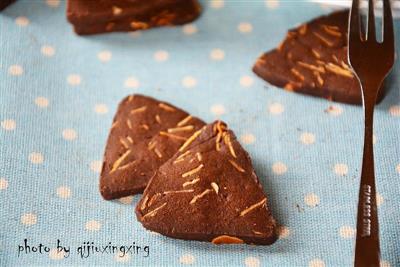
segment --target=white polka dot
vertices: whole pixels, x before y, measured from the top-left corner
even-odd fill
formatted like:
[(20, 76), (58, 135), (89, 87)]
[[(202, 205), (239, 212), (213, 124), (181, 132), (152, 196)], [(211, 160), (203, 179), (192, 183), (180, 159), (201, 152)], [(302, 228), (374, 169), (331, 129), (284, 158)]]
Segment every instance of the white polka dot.
[(248, 33), (252, 31), (253, 29), (253, 28), (252, 24), (251, 24), (247, 22), (241, 22), (238, 26), (237, 28), (239, 32), (244, 33)]
[(18, 17), (15, 19), (15, 23), (19, 26), (24, 27), (28, 25), (29, 25), (30, 22), (28, 18), (23, 16), (19, 16), (21, 17)]
[(44, 56), (51, 57), (55, 55), (55, 51), (54, 47), (47, 45), (45, 45), (41, 47), (41, 52)]
[(339, 233), (342, 238), (347, 239), (353, 238), (353, 237), (355, 234), (355, 229), (353, 227), (349, 226), (343, 226), (341, 227), (340, 228)]
[(196, 86), (197, 84), (197, 80), (192, 76), (185, 76), (182, 80), (182, 85), (187, 88), (192, 88)]
[(70, 198), (71, 194), (71, 191), (69, 187), (67, 186), (62, 186), (57, 188), (57, 195), (61, 198), (65, 198), (63, 199)]
[(400, 175), (400, 163), (399, 163), (396, 168), (396, 170)]
[(4, 190), (8, 188), (8, 181), (4, 178), (0, 178), (0, 190)]
[(90, 164), (90, 168), (93, 172), (100, 173), (102, 168), (102, 161), (92, 161)]
[(210, 53), (210, 57), (213, 61), (214, 60), (218, 61), (224, 59), (225, 55), (225, 52), (221, 49), (213, 49)]
[(284, 163), (280, 162), (275, 162), (272, 166), (272, 170), (275, 174), (279, 175), (283, 174), (287, 172), (287, 167)]
[(315, 135), (311, 133), (307, 132), (303, 133), (302, 133), (300, 137), (300, 141), (304, 144), (309, 145), (314, 143), (315, 141)]
[(308, 194), (304, 197), (304, 200), (306, 204), (307, 205), (311, 207), (316, 207), (319, 203), (320, 202), (319, 198), (316, 194), (312, 193)]
[(49, 103), (49, 100), (47, 98), (43, 97), (38, 97), (35, 99), (35, 103), (38, 107), (43, 108), (44, 108), (48, 107)]
[(22, 67), (23, 66), (17, 65), (11, 65), (8, 69), (8, 73), (13, 76), (18, 76), (22, 75), (24, 71)]
[(131, 76), (132, 77), (129, 77), (125, 80), (124, 85), (127, 88), (137, 88), (141, 85), (140, 84), (139, 80), (135, 77)]
[(59, 6), (60, 4), (60, 0), (46, 0), (46, 4), (50, 7), (55, 8)]
[(282, 104), (278, 103), (272, 103), (272, 104), (268, 106), (268, 109), (270, 113), (274, 115), (278, 115), (284, 112), (284, 106)]
[(100, 61), (102, 62), (106, 62), (110, 61), (112, 57), (112, 53), (109, 51), (106, 50), (104, 51), (99, 52), (97, 56)]
[(68, 76), (67, 79), (68, 84), (72, 85), (73, 86), (79, 85), (81, 83), (81, 79), (80, 75), (74, 74), (72, 74)]
[(123, 197), (118, 199), (118, 201), (122, 203), (122, 204), (126, 204), (127, 205), (131, 204), (133, 200), (133, 196), (126, 196), (128, 197)]
[(260, 260), (258, 258), (254, 257), (248, 257), (245, 259), (245, 263), (246, 267), (259, 267), (260, 265)]
[(226, 109), (225, 108), (222, 104), (216, 104), (212, 106), (211, 106), (210, 110), (214, 115), (218, 116), (222, 115), (226, 113)]
[(169, 53), (168, 52), (163, 50), (158, 50), (160, 51), (156, 51), (153, 56), (156, 61), (161, 62), (168, 60), (169, 56)]
[(242, 143), (247, 144), (252, 144), (254, 143), (256, 139), (254, 135), (250, 133), (245, 134), (241, 135), (240, 140), (241, 138)]
[(380, 267), (391, 267), (391, 266), (390, 262), (383, 260), (381, 260), (380, 263)]
[(114, 257), (114, 259), (118, 262), (122, 263), (126, 263), (126, 262), (130, 261), (131, 257), (129, 254), (124, 254), (121, 252), (117, 253)]
[(275, 9), (279, 7), (279, 1), (277, 0), (267, 0), (265, 1), (267, 8), (271, 9)]
[(339, 163), (338, 163), (334, 165), (334, 171), (337, 175), (344, 176), (348, 173), (348, 168), (347, 164)]
[(140, 30), (136, 30), (132, 32), (127, 33), (132, 37), (135, 38), (139, 38), (137, 37), (141, 36), (142, 32)]
[(91, 231), (99, 231), (101, 227), (101, 226), (100, 222), (99, 222), (95, 220), (91, 220), (87, 222), (86, 221), (85, 228), (86, 230)]
[(16, 127), (16, 122), (14, 120), (10, 119), (6, 119), (6, 120), (1, 121), (1, 126), (4, 130), (11, 131), (15, 129)]
[(29, 161), (34, 164), (39, 164), (43, 163), (44, 159), (43, 155), (41, 153), (35, 152), (31, 152), (33, 153), (30, 153), (29, 157)]
[(77, 138), (77, 134), (75, 130), (73, 129), (64, 129), (62, 133), (64, 139), (69, 141), (74, 140)]
[(376, 196), (376, 197), (377, 206), (381, 206), (379, 205), (383, 204), (384, 200), (384, 198), (381, 194), (377, 193)]
[(283, 239), (288, 237), (290, 234), (290, 229), (288, 227), (284, 226), (279, 226), (278, 228), (278, 232), (279, 238)]
[(25, 225), (33, 225), (37, 223), (37, 215), (33, 213), (26, 213), (21, 216), (21, 223)]
[(254, 81), (252, 77), (245, 75), (247, 76), (242, 76), (240, 79), (240, 85), (244, 87), (248, 87), (252, 86)]
[(323, 260), (319, 259), (314, 259), (309, 262), (309, 267), (325, 267), (325, 264)]
[(341, 106), (337, 105), (332, 105), (330, 106), (325, 110), (329, 115), (334, 116), (338, 116), (342, 114), (343, 112), (343, 108)]
[(184, 25), (182, 29), (183, 33), (187, 35), (191, 35), (197, 33), (198, 29), (197, 29), (196, 25), (192, 24), (187, 24), (185, 25)]
[(195, 257), (191, 254), (185, 254), (181, 256), (179, 260), (181, 264), (184, 264), (189, 265), (194, 263), (195, 261)]
[(224, 1), (222, 0), (211, 0), (211, 3), (210, 4), (212, 8), (216, 9), (220, 9), (220, 8), (224, 7)]
[(104, 114), (108, 113), (108, 107), (104, 104), (96, 104), (94, 108), (94, 111), (99, 114)]
[(389, 108), (389, 113), (393, 116), (399, 117), (400, 115), (400, 106), (398, 105), (394, 105)]
[(60, 251), (60, 252), (55, 248), (51, 249), (50, 248), (49, 257), (53, 260), (59, 260), (63, 259), (65, 254), (64, 251)]

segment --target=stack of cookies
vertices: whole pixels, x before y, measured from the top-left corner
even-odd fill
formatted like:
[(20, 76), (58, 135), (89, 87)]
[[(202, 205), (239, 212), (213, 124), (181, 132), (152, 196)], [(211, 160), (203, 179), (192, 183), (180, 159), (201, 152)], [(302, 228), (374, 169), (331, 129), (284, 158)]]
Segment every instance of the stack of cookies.
[(100, 181), (100, 191), (104, 199), (109, 200), (143, 192), (142, 198), (136, 208), (136, 216), (145, 228), (173, 238), (207, 241), (217, 244), (242, 243), (267, 245), (276, 241), (276, 223), (268, 206), (267, 198), (252, 165), (250, 157), (237, 140), (235, 135), (222, 120), (207, 125), (201, 120), (170, 104), (140, 95), (131, 95), (121, 102), (113, 122), (106, 147)]

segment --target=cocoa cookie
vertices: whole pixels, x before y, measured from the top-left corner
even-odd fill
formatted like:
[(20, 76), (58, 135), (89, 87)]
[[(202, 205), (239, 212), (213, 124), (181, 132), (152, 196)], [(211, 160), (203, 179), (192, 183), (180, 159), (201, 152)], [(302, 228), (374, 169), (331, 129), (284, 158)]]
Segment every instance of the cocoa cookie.
[(248, 153), (242, 148), (232, 131), (227, 128), (226, 124), (220, 121), (216, 121), (195, 132), (180, 148), (177, 154), (162, 165), (150, 181), (141, 199), (136, 208), (136, 216), (145, 228), (173, 238), (192, 240), (208, 241), (217, 244), (244, 243), (266, 245), (273, 243), (276, 239), (276, 223), (268, 206), (268, 202), (258, 178), (255, 173)]
[(166, 0), (146, 1), (124, 0), (116, 0), (112, 1), (106, 0), (89, 1), (85, 0), (68, 0), (67, 7), (67, 19), (74, 25), (74, 29), (77, 34), (86, 35), (91, 34), (122, 31), (128, 31), (143, 30), (154, 27), (173, 25), (178, 25), (190, 22), (197, 18), (200, 14), (201, 8), (197, 0)]
[[(253, 70), (256, 74), (268, 82), (276, 86), (281, 87), (287, 90), (319, 97), (325, 98), (329, 100), (353, 104), (361, 104), (361, 90), (357, 79), (350, 68), (347, 57), (347, 40), (348, 10), (345, 10), (332, 13), (326, 16), (319, 17), (296, 28), (289, 30), (284, 40), (277, 48), (262, 55), (255, 63)], [(378, 99), (382, 99), (382, 93)]]
[(130, 195), (142, 192), (150, 179), (161, 165), (176, 153), (192, 134), (204, 126), (206, 124), (199, 119), (191, 116), (184, 111), (167, 103), (156, 100), (152, 98), (140, 95), (132, 95), (125, 98), (120, 104), (112, 125), (105, 150), (104, 160), (100, 177), (100, 191), (104, 199), (113, 199)]

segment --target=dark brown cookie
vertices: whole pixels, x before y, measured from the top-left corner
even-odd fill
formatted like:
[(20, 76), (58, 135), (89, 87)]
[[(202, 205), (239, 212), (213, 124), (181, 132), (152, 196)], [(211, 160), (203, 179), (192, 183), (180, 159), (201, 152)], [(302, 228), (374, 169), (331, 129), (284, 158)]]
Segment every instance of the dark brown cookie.
[[(361, 104), (361, 92), (358, 81), (349, 66), (347, 55), (347, 40), (348, 10), (343, 10), (324, 16), (317, 18), (294, 29), (289, 30), (286, 37), (279, 47), (262, 55), (254, 65), (253, 70), (256, 74), (273, 85), (284, 88), (289, 91), (297, 92), (325, 98), (329, 100), (353, 104)], [(383, 95), (382, 93), (379, 98), (381, 99)]]
[(0, 0), (0, 11), (5, 9), (5, 8), (17, 0)]
[(112, 125), (106, 146), (103, 165), (100, 177), (100, 191), (104, 199), (113, 199), (130, 195), (142, 192), (150, 179), (158, 168), (166, 161), (175, 154), (185, 141), (196, 131), (206, 124), (199, 119), (191, 116), (187, 113), (167, 103), (158, 101), (152, 98), (140, 95), (131, 95), (123, 100), (120, 104)]
[(145, 228), (173, 238), (192, 240), (209, 241), (217, 244), (242, 243), (268, 245), (276, 241), (276, 223), (268, 206), (268, 202), (261, 185), (254, 171), (249, 155), (240, 145), (232, 131), (227, 129), (223, 122), (218, 121), (204, 127), (192, 135), (173, 157), (163, 164), (152, 178), (136, 208), (136, 216)]
[(89, 1), (85, 0), (68, 0), (67, 9), (67, 18), (74, 26), (75, 33), (84, 35), (109, 32), (142, 30), (154, 27), (173, 25), (178, 25), (190, 22), (197, 18), (200, 14), (201, 8), (196, 0), (158, 0), (148, 1), (126, 0), (116, 0), (112, 1), (106, 0)]

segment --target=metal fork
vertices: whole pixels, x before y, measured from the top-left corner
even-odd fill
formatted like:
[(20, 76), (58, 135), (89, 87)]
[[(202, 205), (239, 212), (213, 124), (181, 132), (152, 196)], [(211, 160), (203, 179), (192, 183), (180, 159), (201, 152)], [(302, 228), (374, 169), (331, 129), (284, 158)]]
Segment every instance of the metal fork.
[(379, 43), (376, 39), (375, 26), (374, 5), (373, 0), (369, 0), (368, 13), (368, 19), (366, 33), (362, 32), (361, 21), (360, 15), (359, 0), (353, 0), (352, 6), (349, 18), (349, 35), (348, 56), (350, 64), (354, 71), (361, 85), (363, 100), (365, 129), (364, 130), (364, 146), (361, 177), (357, 219), (357, 231), (354, 266), (358, 267), (373, 266), (379, 267), (380, 252), (379, 243), (379, 239), (378, 218), (376, 200), (376, 192), (374, 168), (373, 143), (373, 112), (377, 97), (383, 81), (391, 69), (394, 63), (394, 36), (392, 14), (389, 0), (383, 0), (383, 41)]

